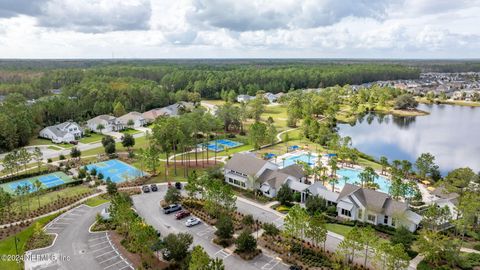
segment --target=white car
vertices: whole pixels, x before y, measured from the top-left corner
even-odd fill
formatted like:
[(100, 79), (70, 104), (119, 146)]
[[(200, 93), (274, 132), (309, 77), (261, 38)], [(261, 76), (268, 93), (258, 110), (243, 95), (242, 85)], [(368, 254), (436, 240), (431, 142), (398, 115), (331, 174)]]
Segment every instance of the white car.
[(200, 224), (200, 220), (197, 218), (189, 218), (185, 223), (186, 226), (189, 227), (190, 227)]

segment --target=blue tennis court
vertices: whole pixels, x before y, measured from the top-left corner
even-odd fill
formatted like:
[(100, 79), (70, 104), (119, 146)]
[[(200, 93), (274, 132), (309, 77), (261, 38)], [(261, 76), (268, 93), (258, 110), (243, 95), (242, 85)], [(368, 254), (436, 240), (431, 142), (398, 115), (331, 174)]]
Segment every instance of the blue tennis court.
[(96, 169), (97, 173), (101, 173), (104, 177), (103, 179), (105, 180), (109, 177), (112, 182), (118, 183), (126, 181), (133, 180), (144, 175), (142, 171), (130, 165), (119, 160), (113, 159), (108, 161), (91, 164), (86, 166), (87, 170), (90, 171), (94, 168)]
[(243, 143), (238, 142), (230, 140), (224, 139), (220, 139), (216, 140), (210, 141), (208, 143), (203, 145), (201, 144), (197, 145), (200, 147), (207, 147), (209, 151), (219, 152), (225, 150), (225, 148), (234, 148), (243, 145)]
[(41, 188), (43, 189), (47, 189), (69, 183), (73, 181), (73, 179), (62, 172), (55, 172), (46, 175), (36, 176), (19, 180), (12, 182), (8, 183), (0, 184), (0, 188), (2, 188), (9, 193), (14, 194), (18, 187), (29, 186), (30, 188), (30, 192), (36, 192), (36, 189), (34, 184), (37, 179), (42, 183)]

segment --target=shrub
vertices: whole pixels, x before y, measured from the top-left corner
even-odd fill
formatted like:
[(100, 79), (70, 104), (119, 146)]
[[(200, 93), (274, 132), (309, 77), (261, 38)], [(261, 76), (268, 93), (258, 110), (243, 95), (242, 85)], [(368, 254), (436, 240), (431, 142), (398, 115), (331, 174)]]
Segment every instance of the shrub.
[(215, 233), (219, 238), (224, 239), (228, 239), (232, 238), (234, 231), (233, 223), (232, 218), (228, 215), (224, 214), (219, 217), (219, 218), (216, 225), (217, 229)]
[(268, 235), (269, 236), (275, 236), (279, 235), (280, 231), (274, 224), (270, 223), (265, 223), (262, 227), (264, 230), (264, 234)]
[(309, 214), (312, 215), (318, 212), (324, 212), (327, 210), (327, 206), (326, 201), (324, 198), (317, 196), (309, 196), (306, 201), (305, 204), (306, 209)]
[(59, 155), (59, 160), (65, 160), (65, 156), (62, 154)]
[(299, 192), (295, 192), (293, 195), (293, 200), (297, 202), (300, 202), (301, 200), (301, 194)]
[(334, 206), (329, 206), (327, 209), (327, 214), (331, 216), (336, 216), (337, 214), (337, 208)]
[(48, 158), (47, 161), (47, 163), (52, 163), (52, 159), (50, 158)]
[(241, 252), (239, 253), (246, 252), (253, 252), (255, 251), (257, 247), (257, 243), (255, 238), (251, 235), (251, 231), (249, 230), (244, 230), (239, 236), (236, 241), (237, 249), (236, 247), (236, 252)]

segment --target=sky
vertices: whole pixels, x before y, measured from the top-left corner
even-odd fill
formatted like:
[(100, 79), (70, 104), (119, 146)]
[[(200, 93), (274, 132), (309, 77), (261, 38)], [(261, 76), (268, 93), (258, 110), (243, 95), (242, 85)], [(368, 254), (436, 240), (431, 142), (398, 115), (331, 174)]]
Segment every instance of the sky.
[(437, 58), (480, 58), (480, 0), (290, 0), (50, 0), (0, 0), (0, 58), (254, 58)]

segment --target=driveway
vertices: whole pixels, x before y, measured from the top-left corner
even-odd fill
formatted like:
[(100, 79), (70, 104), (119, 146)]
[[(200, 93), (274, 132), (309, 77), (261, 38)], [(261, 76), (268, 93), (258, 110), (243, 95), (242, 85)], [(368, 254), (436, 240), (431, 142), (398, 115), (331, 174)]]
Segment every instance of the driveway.
[(204, 223), (198, 225), (188, 229), (184, 224), (186, 219), (180, 220), (176, 220), (174, 214), (166, 215), (160, 210), (159, 202), (165, 195), (167, 187), (164, 185), (159, 185), (159, 191), (132, 196), (135, 208), (139, 214), (146, 220), (146, 222), (154, 227), (164, 236), (170, 233), (190, 233), (193, 237), (193, 245), (201, 245), (210, 256), (219, 258), (223, 260), (226, 269), (232, 269), (253, 270), (257, 269), (266, 270), (275, 270), (288, 269), (288, 266), (284, 264), (272, 254), (262, 254), (250, 261), (246, 261), (233, 254), (233, 250), (225, 249), (211, 242), (215, 237), (214, 233), (217, 229)]
[(73, 270), (77, 269), (100, 270), (107, 270), (134, 269), (132, 265), (123, 257), (113, 245), (107, 232), (89, 232), (89, 229), (95, 220), (95, 215), (108, 205), (105, 204), (92, 208), (85, 205), (81, 205), (61, 215), (45, 226), (46, 233), (56, 234), (56, 238), (52, 246), (27, 252), (27, 256), (32, 255), (29, 260), (25, 260), (25, 269), (29, 270), (46, 269), (53, 270), (58, 269)]

